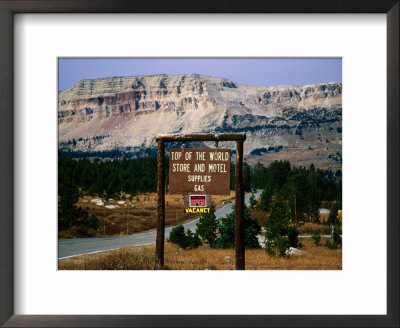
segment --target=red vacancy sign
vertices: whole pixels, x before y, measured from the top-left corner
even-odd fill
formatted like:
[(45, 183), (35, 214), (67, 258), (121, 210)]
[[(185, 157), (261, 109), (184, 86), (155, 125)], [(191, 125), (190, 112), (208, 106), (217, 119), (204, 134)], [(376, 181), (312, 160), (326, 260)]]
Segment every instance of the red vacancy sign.
[(169, 166), (169, 193), (173, 194), (180, 193), (196, 194), (194, 193), (221, 195), (230, 195), (230, 166), (231, 158), (230, 149), (192, 148), (185, 148), (181, 149), (177, 149), (170, 149)]

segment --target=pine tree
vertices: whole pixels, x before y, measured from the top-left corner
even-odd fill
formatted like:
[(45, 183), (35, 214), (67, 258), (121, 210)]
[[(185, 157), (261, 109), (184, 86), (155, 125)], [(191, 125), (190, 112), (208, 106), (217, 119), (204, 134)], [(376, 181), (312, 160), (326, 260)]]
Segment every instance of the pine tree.
[(210, 246), (212, 248), (216, 247), (215, 246), (215, 241), (217, 237), (216, 232), (218, 228), (218, 220), (216, 219), (215, 212), (215, 207), (212, 205), (209, 213), (204, 214), (200, 217), (199, 221), (196, 225), (196, 232), (203, 241), (207, 242)]
[(76, 217), (77, 209), (76, 205), (79, 199), (79, 191), (77, 187), (71, 183), (67, 182), (59, 185), (59, 195), (58, 214), (59, 230), (64, 230), (75, 224), (77, 219)]
[(253, 210), (257, 204), (257, 199), (256, 201), (254, 193), (252, 193), (250, 199), (250, 206)]
[[(218, 230), (220, 234), (216, 240), (216, 246), (222, 248), (233, 248), (235, 245), (235, 210), (221, 219)], [(257, 220), (253, 220), (249, 218), (248, 208), (245, 208), (244, 213), (244, 226), (245, 242), (245, 246), (249, 248), (259, 248), (260, 246), (258, 242), (258, 235), (261, 231), (261, 227), (258, 223)]]

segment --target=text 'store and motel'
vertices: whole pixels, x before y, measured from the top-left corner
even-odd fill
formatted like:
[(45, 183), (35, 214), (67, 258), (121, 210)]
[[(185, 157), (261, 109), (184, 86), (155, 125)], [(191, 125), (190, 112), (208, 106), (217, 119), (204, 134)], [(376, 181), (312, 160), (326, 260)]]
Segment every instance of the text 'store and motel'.
[(182, 193), (186, 193), (191, 194), (196, 193), (220, 195), (229, 195), (230, 191), (230, 164), (231, 158), (230, 149), (207, 149), (185, 148), (181, 149), (170, 149), (169, 180), (169, 192), (173, 194)]

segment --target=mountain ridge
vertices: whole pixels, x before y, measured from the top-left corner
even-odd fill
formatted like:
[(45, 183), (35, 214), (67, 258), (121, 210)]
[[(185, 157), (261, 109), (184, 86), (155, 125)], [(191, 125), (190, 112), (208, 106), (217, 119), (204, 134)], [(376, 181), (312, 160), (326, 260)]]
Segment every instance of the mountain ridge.
[[(284, 154), (286, 149), (296, 149), (321, 148), (321, 152), (331, 155), (341, 152), (342, 83), (334, 82), (297, 86), (249, 86), (226, 79), (195, 74), (187, 75), (161, 75), (121, 77), (82, 80), (70, 88), (59, 92), (58, 107), (59, 137), (59, 146), (61, 150), (88, 152), (130, 148), (134, 151), (155, 146), (154, 136), (159, 133), (200, 133), (247, 132), (245, 154), (251, 157), (253, 150), (281, 146), (279, 153)], [(329, 168), (341, 167), (341, 161), (326, 161), (311, 153), (310, 160)], [(234, 147), (234, 143), (227, 143), (227, 147)]]

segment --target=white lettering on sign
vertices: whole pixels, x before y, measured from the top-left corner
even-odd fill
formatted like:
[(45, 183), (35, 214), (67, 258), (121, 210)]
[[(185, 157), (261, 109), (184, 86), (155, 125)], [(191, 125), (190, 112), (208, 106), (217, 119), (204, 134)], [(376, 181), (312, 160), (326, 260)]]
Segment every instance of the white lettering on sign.
[(172, 152), (172, 150), (170, 156), (171, 160), (180, 160), (180, 159), (182, 155), (182, 153), (180, 152)]
[(220, 172), (227, 173), (225, 164), (209, 164), (209, 172)]
[(208, 194), (229, 194), (230, 190), (230, 149), (197, 149), (191, 148), (187, 149), (183, 148), (181, 149), (170, 149), (169, 190), (172, 193), (182, 193), (205, 192)]
[(206, 152), (196, 152), (196, 159), (199, 160), (204, 161), (206, 160), (205, 156)]
[(229, 157), (229, 152), (210, 152), (209, 155), (211, 161), (227, 161)]
[(190, 164), (178, 164), (174, 163), (173, 166), (173, 172), (190, 172)]
[(205, 164), (201, 163), (196, 163), (198, 164), (195, 164), (194, 168), (194, 172), (205, 172), (205, 168), (206, 168)]

